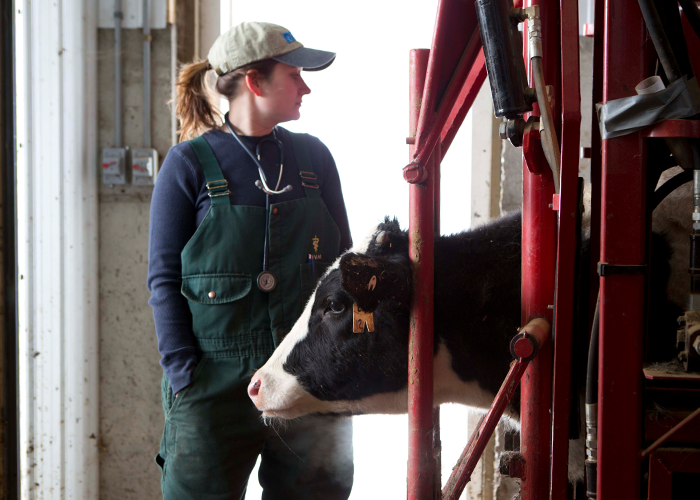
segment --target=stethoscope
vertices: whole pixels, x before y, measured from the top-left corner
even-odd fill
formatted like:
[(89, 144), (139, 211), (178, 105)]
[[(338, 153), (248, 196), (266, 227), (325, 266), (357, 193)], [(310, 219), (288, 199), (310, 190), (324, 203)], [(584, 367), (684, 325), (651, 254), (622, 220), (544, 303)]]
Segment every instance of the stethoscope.
[[(291, 191), (293, 189), (290, 184), (278, 191), (283, 172), (283, 145), (281, 141), (277, 139), (275, 130), (273, 127), (272, 136), (263, 139), (257, 144), (255, 153), (254, 155), (242, 141), (231, 125), (228, 118), (228, 112), (224, 116), (224, 121), (228, 129), (238, 142), (254, 162), (258, 169), (259, 173), (260, 179), (255, 181), (255, 185), (266, 194), (266, 215), (263, 266), (262, 271), (257, 278), (257, 284), (259, 289), (264, 292), (269, 292), (275, 289), (277, 282), (276, 276), (272, 272), (267, 269), (269, 249), (269, 233), (270, 195), (276, 195)], [(278, 149), (279, 174), (277, 183), (274, 190), (269, 188), (265, 174), (260, 163), (262, 147), (267, 143), (271, 143)]]

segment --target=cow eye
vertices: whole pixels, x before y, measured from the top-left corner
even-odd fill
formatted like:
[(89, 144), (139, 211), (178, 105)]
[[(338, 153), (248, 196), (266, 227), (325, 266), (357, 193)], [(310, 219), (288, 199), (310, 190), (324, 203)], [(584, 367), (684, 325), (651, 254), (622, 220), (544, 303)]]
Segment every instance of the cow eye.
[(341, 302), (331, 300), (328, 304), (326, 310), (326, 314), (339, 314), (345, 311), (345, 305)]

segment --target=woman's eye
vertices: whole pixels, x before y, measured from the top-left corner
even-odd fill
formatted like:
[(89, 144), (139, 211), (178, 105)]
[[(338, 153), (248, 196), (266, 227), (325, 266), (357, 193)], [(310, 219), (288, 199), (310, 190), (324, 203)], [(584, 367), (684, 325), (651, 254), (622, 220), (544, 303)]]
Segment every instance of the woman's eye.
[(326, 309), (326, 313), (337, 314), (338, 314), (342, 313), (345, 309), (345, 307), (343, 303), (336, 301), (330, 301)]

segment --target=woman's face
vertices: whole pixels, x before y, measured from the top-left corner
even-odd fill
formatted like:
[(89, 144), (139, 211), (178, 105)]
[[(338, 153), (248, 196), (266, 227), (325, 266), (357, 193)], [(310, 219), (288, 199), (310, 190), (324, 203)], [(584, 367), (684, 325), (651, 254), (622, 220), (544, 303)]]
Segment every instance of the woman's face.
[(300, 74), (301, 68), (281, 63), (276, 64), (268, 78), (261, 82), (262, 99), (257, 99), (259, 110), (266, 119), (275, 122), (275, 124), (292, 120), (300, 119), (300, 108), (303, 96), (310, 93), (310, 89), (305, 83)]

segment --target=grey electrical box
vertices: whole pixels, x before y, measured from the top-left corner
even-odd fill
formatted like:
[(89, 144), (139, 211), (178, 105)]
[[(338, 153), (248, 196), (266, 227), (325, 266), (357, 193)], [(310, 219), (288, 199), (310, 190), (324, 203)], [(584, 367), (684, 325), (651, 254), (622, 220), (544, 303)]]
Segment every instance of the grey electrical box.
[(153, 185), (156, 177), (158, 164), (158, 153), (155, 149), (147, 148), (133, 149), (131, 155), (132, 185)]
[(125, 169), (127, 153), (125, 148), (106, 148), (102, 150), (102, 179), (104, 184), (126, 184), (126, 167)]

